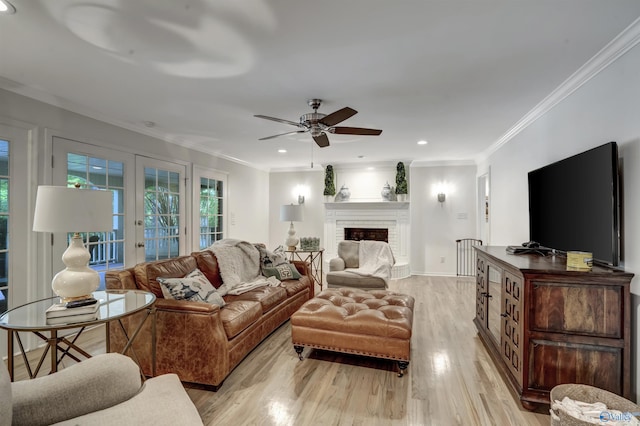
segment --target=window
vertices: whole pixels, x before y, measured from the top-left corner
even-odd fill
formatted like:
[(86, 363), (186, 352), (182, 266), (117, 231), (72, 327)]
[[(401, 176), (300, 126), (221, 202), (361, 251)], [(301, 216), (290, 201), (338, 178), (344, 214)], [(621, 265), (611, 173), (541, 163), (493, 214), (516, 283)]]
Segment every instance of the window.
[(151, 261), (175, 257), (180, 254), (180, 195), (180, 173), (151, 167), (144, 167), (144, 235), (145, 261)]
[(224, 183), (222, 181), (205, 177), (200, 177), (200, 207), (199, 224), (200, 228), (199, 235), (199, 248), (203, 249), (210, 246), (214, 242), (220, 240), (224, 237), (223, 226)]
[[(124, 163), (92, 156), (68, 152), (67, 157), (67, 186), (73, 187), (77, 184), (86, 189), (104, 189), (112, 191), (114, 195), (113, 206), (113, 230), (108, 232), (91, 232), (82, 234), (88, 250), (91, 256), (89, 266), (100, 274), (101, 281), (100, 289), (104, 289), (104, 272), (110, 269), (122, 269), (124, 264), (124, 196), (125, 192), (124, 183)], [(73, 235), (69, 234), (67, 240)]]

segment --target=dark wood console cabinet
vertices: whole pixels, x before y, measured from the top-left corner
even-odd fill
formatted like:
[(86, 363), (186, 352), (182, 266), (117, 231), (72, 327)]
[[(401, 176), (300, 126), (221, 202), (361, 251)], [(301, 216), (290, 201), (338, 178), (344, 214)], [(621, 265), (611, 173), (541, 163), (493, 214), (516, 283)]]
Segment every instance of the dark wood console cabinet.
[(630, 284), (633, 274), (612, 268), (596, 266), (589, 272), (566, 271), (566, 258), (560, 256), (533, 254), (514, 255), (506, 253), (506, 247), (476, 247), (476, 314), (474, 320), (480, 336), (497, 364), (525, 408), (534, 409), (540, 404), (549, 404), (549, 392), (556, 385), (566, 383), (589, 384), (631, 399), (631, 364), (630, 353), (631, 337)]

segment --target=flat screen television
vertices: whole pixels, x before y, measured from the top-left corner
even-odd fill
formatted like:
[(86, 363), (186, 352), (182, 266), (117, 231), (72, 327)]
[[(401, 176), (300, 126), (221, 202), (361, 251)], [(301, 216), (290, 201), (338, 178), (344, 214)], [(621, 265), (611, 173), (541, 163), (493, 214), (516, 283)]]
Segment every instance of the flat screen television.
[(562, 252), (573, 251), (584, 251), (593, 253), (594, 262), (609, 265), (617, 266), (619, 262), (620, 231), (619, 226), (619, 193), (618, 150), (615, 141), (603, 145), (532, 171), (528, 175), (530, 240), (538, 243), (542, 246)]

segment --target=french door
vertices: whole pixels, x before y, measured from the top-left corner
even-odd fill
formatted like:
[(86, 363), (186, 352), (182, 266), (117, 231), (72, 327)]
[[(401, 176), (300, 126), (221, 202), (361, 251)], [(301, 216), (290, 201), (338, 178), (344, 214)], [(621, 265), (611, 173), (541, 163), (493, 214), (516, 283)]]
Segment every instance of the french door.
[[(111, 190), (114, 194), (113, 228), (110, 232), (84, 234), (86, 244), (91, 256), (90, 267), (98, 271), (101, 277), (101, 288), (104, 288), (104, 273), (108, 270), (123, 269), (145, 261), (174, 257), (184, 252), (186, 231), (184, 186), (186, 166), (153, 159), (54, 136), (52, 150), (54, 158), (52, 180), (55, 186), (72, 186), (77, 183), (86, 188)], [(55, 235), (52, 253), (53, 272), (64, 268), (61, 258), (67, 246), (69, 235)]]
[(164, 161), (138, 156), (136, 160), (136, 191), (137, 197), (136, 236), (137, 263), (141, 262), (172, 258), (186, 252), (187, 227), (185, 209), (186, 166)]
[[(134, 183), (134, 155), (128, 154), (54, 136), (52, 149), (54, 158), (52, 179), (55, 186), (73, 186), (77, 184), (86, 189), (109, 190), (113, 192), (113, 226), (111, 232), (89, 232), (82, 234), (86, 245), (91, 256), (89, 266), (98, 272), (101, 280), (100, 289), (104, 289), (104, 273), (109, 270), (123, 269), (135, 260), (135, 249), (132, 243), (135, 230), (131, 212), (135, 210), (133, 193)], [(64, 269), (61, 257), (68, 244), (72, 231), (84, 231), (82, 230), (70, 230), (69, 234), (55, 234), (52, 255), (53, 272)]]

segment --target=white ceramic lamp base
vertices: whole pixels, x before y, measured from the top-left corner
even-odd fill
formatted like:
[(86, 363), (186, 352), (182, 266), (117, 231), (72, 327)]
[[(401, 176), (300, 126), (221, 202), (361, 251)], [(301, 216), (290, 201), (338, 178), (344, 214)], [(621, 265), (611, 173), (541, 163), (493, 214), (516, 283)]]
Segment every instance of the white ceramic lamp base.
[(297, 245), (299, 241), (300, 240), (294, 236), (296, 232), (294, 228), (293, 222), (290, 222), (290, 227), (288, 231), (288, 237), (285, 241), (286, 246), (287, 246), (289, 251), (295, 251)]
[(63, 262), (67, 267), (54, 276), (52, 283), (52, 288), (55, 293), (65, 301), (83, 298), (90, 297), (91, 293), (97, 290), (100, 283), (100, 279), (98, 273), (89, 267), (88, 263), (91, 257), (85, 246), (83, 241), (79, 234), (75, 234), (62, 257)]

